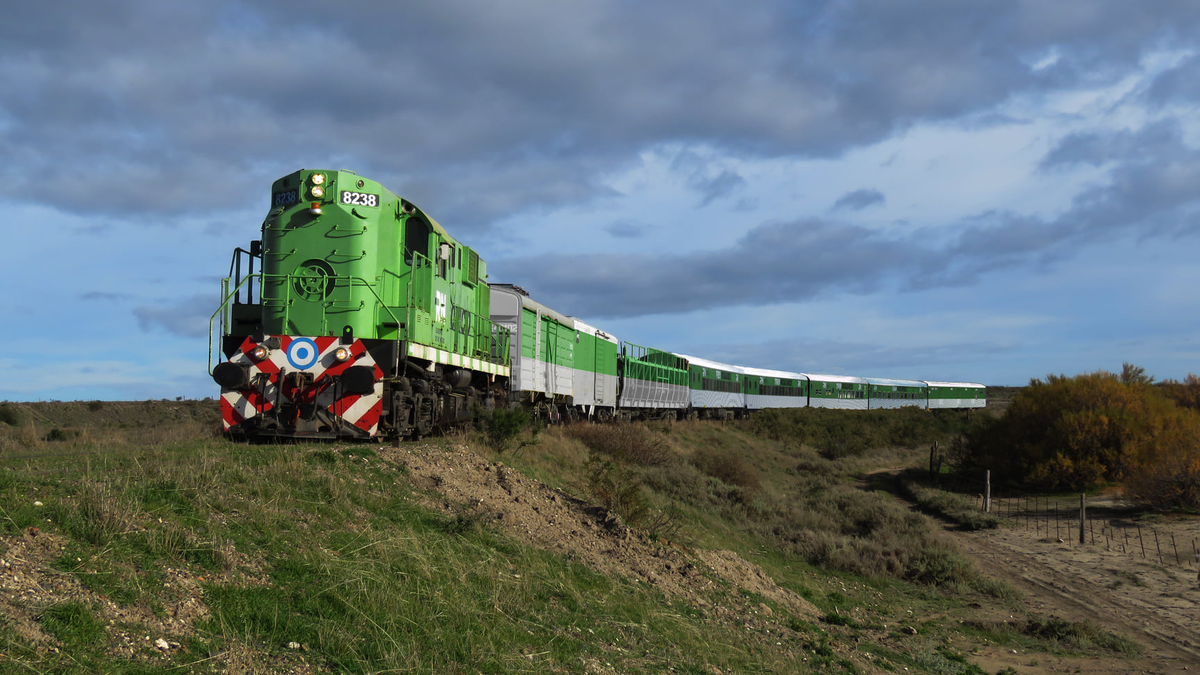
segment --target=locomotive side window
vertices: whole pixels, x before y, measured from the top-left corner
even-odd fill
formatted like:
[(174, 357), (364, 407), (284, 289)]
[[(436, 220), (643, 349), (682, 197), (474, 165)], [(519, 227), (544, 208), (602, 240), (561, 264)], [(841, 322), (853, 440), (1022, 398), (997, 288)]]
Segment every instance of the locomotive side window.
[(409, 217), (406, 222), (404, 253), (405, 263), (412, 265), (414, 258), (414, 252), (423, 256), (428, 256), (428, 243), (430, 231), (429, 226), (418, 217)]

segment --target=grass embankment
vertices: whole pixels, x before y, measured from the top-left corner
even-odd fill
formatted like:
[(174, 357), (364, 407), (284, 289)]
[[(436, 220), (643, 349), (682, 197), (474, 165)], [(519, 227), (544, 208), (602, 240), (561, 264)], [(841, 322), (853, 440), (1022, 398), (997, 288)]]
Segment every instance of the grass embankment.
[[(673, 598), (636, 579), (606, 577), (561, 555), (523, 545), (495, 523), (426, 507), (402, 468), (375, 455), (370, 447), (315, 444), (246, 447), (213, 436), (217, 421), (199, 411), (159, 424), (148, 418), (89, 409), (68, 426), (54, 424), (54, 407), (41, 407), (11, 406), (19, 426), (0, 425), (0, 554), (1, 660), (19, 671), (78, 673), (235, 672), (795, 672), (818, 668), (851, 673), (867, 668), (948, 673), (980, 673), (960, 652), (982, 639), (1054, 647), (1053, 639), (985, 626), (968, 627), (951, 617), (977, 601), (1016, 603), (1012, 590), (978, 578), (958, 554), (890, 495), (855, 487), (863, 470), (909, 462), (911, 451), (870, 449), (854, 439), (888, 430), (867, 445), (916, 444), (951, 432), (960, 422), (946, 416), (846, 420), (846, 414), (762, 417), (740, 424), (699, 423), (552, 429), (517, 454), (491, 457), (571, 493), (606, 503), (632, 524), (691, 547), (731, 549), (761, 566), (772, 579), (818, 606), (818, 621), (761, 598), (751, 598), (771, 622), (715, 616), (730, 594), (748, 594), (716, 575), (705, 608)], [(439, 445), (464, 444), (488, 452), (469, 435), (437, 441)]]

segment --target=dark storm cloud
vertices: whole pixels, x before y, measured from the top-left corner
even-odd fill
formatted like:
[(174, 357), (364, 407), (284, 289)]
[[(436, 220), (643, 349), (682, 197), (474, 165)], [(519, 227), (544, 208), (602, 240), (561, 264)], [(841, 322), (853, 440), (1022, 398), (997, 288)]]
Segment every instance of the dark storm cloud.
[[(521, 208), (583, 202), (604, 192), (599, 177), (636, 161), (637, 153), (665, 143), (699, 144), (739, 156), (831, 155), (886, 137), (919, 121), (976, 115), (1016, 94), (1115, 81), (1137, 67), (1147, 50), (1195, 42), (1200, 3), (1128, 3), (1123, 0), (985, 1), (962, 4), (959, 0), (766, 2), (748, 6), (725, 2), (630, 3), (611, 0), (563, 6), (536, 2), (358, 2), (333, 6), (313, 1), (184, 4), (129, 0), (99, 3), (66, 0), (50, 10), (31, 2), (8, 7), (0, 32), (0, 78), (7, 84), (0, 120), (0, 195), (98, 216), (135, 214), (156, 223), (190, 212), (240, 208), (257, 202), (269, 181), (300, 166), (346, 167), (380, 177), (467, 233)], [(719, 171), (695, 183), (705, 203), (725, 197), (740, 186), (741, 176)], [(1053, 50), (1059, 59), (1041, 70), (1029, 67)], [(1179, 91), (1165, 79), (1159, 91)]]
[(584, 316), (607, 317), (683, 312), (709, 307), (751, 304), (768, 304), (809, 299), (826, 290), (872, 291), (889, 275), (926, 255), (912, 243), (891, 239), (855, 226), (810, 219), (787, 223), (771, 224), (752, 229), (730, 249), (681, 255), (640, 254), (636, 253), (578, 255), (501, 260), (491, 264), (494, 278), (521, 273), (522, 283), (547, 304)]
[(858, 211), (876, 205), (882, 205), (886, 200), (884, 195), (880, 191), (870, 188), (863, 188), (845, 194), (838, 198), (832, 207), (833, 211), (844, 210)]
[(1131, 234), (1140, 238), (1200, 233), (1200, 151), (1186, 145), (1179, 124), (1165, 121), (1140, 130), (1069, 136), (1048, 153), (1042, 165), (1046, 170), (1077, 163), (1111, 166), (1108, 182), (1082, 191), (1064, 213), (1051, 220), (1005, 211), (986, 212), (960, 222), (951, 236), (926, 228), (907, 229), (890, 235), (830, 220), (811, 219), (757, 226), (729, 249), (682, 254), (600, 254), (559, 256), (551, 261), (516, 258), (491, 262), (493, 271), (520, 271), (522, 282), (538, 299), (563, 311), (587, 317), (625, 317), (739, 305), (764, 305), (807, 300), (829, 292), (867, 293), (889, 284), (909, 290), (974, 284), (985, 274), (1003, 269), (1044, 267), (1077, 253), (1082, 247)]
[(203, 337), (209, 334), (209, 320), (216, 308), (216, 304), (210, 294), (202, 294), (183, 299), (176, 302), (164, 301), (156, 304), (140, 306), (132, 310), (142, 330), (148, 332), (160, 330), (184, 337)]

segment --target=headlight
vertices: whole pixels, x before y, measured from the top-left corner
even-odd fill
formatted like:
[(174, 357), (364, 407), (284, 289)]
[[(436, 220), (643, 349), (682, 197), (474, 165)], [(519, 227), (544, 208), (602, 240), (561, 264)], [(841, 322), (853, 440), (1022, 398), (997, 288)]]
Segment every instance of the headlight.
[(319, 198), (323, 197), (324, 193), (324, 189), (319, 186), (315, 186), (311, 188), (310, 192), (313, 198)]
[(325, 176), (319, 173), (315, 173), (311, 175), (310, 179), (313, 185), (322, 185), (325, 181)]
[(349, 349), (345, 347), (339, 347), (334, 351), (333, 356), (338, 363), (343, 363), (351, 358), (351, 353)]
[(262, 361), (268, 358), (270, 351), (266, 346), (260, 344), (255, 347), (249, 352), (249, 356), (257, 361)]

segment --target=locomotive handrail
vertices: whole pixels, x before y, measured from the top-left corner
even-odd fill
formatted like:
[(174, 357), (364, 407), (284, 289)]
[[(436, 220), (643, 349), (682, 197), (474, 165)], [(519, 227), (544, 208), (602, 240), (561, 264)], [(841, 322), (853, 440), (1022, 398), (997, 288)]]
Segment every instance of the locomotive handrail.
[[(248, 283), (253, 277), (248, 275), (238, 282), (232, 291), (228, 290), (230, 278), (221, 279), (223, 300), (210, 318), (208, 336), (208, 355), (206, 364), (209, 376), (213, 371), (213, 336), (214, 322), (220, 314), (221, 320), (219, 327), (223, 336), (228, 323), (232, 323), (232, 316), (228, 317), (224, 314), (229, 308), (229, 302), (235, 294), (240, 292), (241, 286)], [(255, 276), (262, 276), (261, 273)]]

